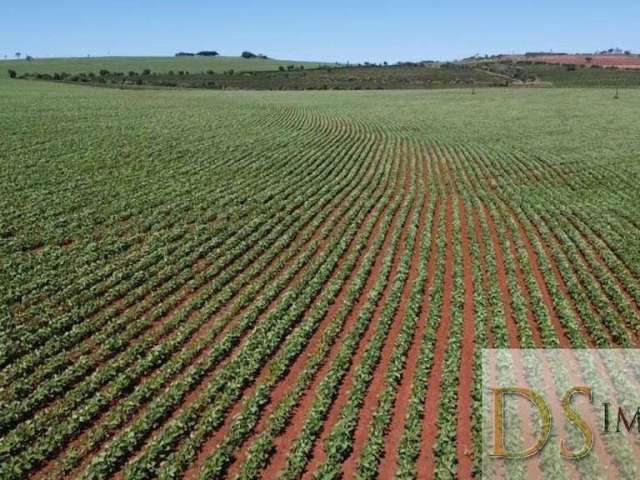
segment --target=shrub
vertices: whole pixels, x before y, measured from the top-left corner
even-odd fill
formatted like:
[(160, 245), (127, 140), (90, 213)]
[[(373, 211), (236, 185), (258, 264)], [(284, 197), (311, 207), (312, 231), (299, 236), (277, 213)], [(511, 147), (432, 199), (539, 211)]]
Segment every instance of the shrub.
[(136, 76), (137, 74), (137, 72), (133, 71), (129, 71), (128, 74), (131, 77)]
[(143, 71), (143, 75), (149, 75), (151, 74), (151, 70), (149, 69), (144, 69)]
[(189, 52), (179, 52), (175, 54), (176, 57), (189, 56), (193, 56), (196, 54)]
[(219, 55), (217, 51), (201, 51), (196, 54), (199, 56), (208, 56), (212, 57), (217, 56)]
[(206, 74), (207, 73), (209, 75), (213, 75), (215, 72), (212, 70), (207, 70)]
[(246, 59), (255, 58), (264, 59), (268, 59), (269, 57), (263, 54), (255, 54), (249, 51), (243, 51), (241, 55), (243, 59), (244, 58)]
[(280, 67), (279, 65), (279, 71), (283, 72), (285, 71), (285, 67), (281, 65)]
[(8, 72), (9, 77), (13, 79), (15, 79), (17, 75), (17, 72), (15, 70), (11, 69), (9, 69)]

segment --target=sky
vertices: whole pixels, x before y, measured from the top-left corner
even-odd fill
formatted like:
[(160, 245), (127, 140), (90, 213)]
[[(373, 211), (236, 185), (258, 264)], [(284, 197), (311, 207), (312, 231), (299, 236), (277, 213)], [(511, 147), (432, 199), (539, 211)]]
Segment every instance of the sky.
[(17, 1), (3, 0), (0, 4), (0, 57), (13, 57), (16, 52), (37, 57), (128, 55), (172, 55), (178, 51), (216, 50), (224, 55), (239, 55), (244, 49), (281, 59), (350, 62), (449, 60), (478, 54), (517, 53), (528, 51), (589, 52), (617, 47), (640, 52), (640, 1), (547, 0), (527, 1), (457, 0), (453, 1), (409, 0), (384, 1), (378, 0), (267, 1), (143, 0), (134, 1), (104, 0)]

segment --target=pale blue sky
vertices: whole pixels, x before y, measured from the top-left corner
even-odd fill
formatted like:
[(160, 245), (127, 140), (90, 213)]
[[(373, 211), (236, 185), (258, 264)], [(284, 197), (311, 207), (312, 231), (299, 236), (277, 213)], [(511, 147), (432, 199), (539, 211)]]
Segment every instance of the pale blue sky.
[(571, 51), (590, 51), (615, 47), (640, 51), (640, 0), (602, 2), (590, 0), (484, 1), (375, 0), (273, 1), (208, 1), (200, 0), (172, 1), (151, 0), (129, 1), (118, 0), (96, 1), (7, 1), (0, 3), (0, 56), (12, 55), (17, 51), (34, 56), (170, 55), (180, 50), (214, 49), (225, 55), (238, 55), (243, 49), (264, 53), (275, 58), (354, 62), (460, 58), (474, 54), (519, 52), (536, 50)]

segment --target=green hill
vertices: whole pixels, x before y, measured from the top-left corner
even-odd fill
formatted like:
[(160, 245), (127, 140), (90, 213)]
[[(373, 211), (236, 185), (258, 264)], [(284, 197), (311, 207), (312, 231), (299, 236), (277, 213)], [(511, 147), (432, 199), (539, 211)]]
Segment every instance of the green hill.
[(182, 70), (197, 73), (209, 71), (222, 72), (232, 69), (236, 71), (262, 71), (277, 70), (279, 66), (296, 65), (303, 65), (308, 68), (315, 67), (322, 64), (318, 62), (304, 62), (258, 58), (248, 59), (237, 57), (196, 57), (96, 57), (35, 59), (31, 61), (21, 60), (8, 60), (0, 61), (0, 68), (15, 70), (18, 74), (29, 73), (46, 73), (65, 72), (69, 73), (96, 72), (102, 69), (125, 72), (130, 71), (141, 71), (147, 68), (156, 73), (166, 73), (171, 70), (178, 71)]

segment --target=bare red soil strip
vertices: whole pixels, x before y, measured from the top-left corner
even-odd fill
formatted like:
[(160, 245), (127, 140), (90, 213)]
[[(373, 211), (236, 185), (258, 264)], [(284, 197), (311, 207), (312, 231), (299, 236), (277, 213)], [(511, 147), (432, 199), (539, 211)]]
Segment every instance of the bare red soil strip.
[(424, 234), (426, 213), (429, 199), (427, 195), (424, 201), (419, 216), (419, 221), (416, 238), (413, 247), (408, 275), (404, 285), (399, 304), (382, 350), (379, 363), (374, 370), (373, 378), (370, 384), (358, 417), (358, 423), (354, 434), (353, 447), (350, 455), (343, 465), (343, 475), (347, 478), (352, 478), (356, 476), (357, 461), (368, 438), (369, 426), (380, 395), (384, 389), (387, 370), (396, 344), (396, 340), (401, 330), (412, 288), (418, 276), (418, 266), (420, 254), (421, 240)]
[(473, 401), (472, 396), (474, 366), (475, 362), (475, 325), (474, 302), (474, 292), (471, 249), (466, 214), (466, 209), (462, 198), (459, 198), (459, 207), (463, 260), (464, 284), (463, 331), (459, 376), (457, 442), (457, 455), (458, 461), (457, 474), (459, 478), (467, 479), (472, 477), (473, 465), (473, 441), (471, 428), (472, 424)]
[[(275, 453), (261, 476), (265, 478), (276, 478), (278, 474), (286, 465), (286, 456), (289, 449), (301, 431), (304, 425), (306, 414), (315, 400), (315, 390), (327, 373), (338, 354), (342, 343), (338, 340), (334, 344), (326, 361), (316, 376), (313, 383), (304, 395), (287, 427), (279, 436), (274, 439)], [(377, 254), (373, 266), (363, 290), (347, 318), (342, 331), (347, 332), (351, 331), (364, 305), (380, 274), (384, 261), (384, 252), (389, 249), (393, 231), (398, 219), (401, 206), (397, 208), (386, 234), (382, 246)], [(404, 186), (405, 194), (408, 189), (409, 174), (405, 172)], [(229, 472), (233, 471), (241, 464), (238, 460)]]
[(427, 278), (421, 304), (420, 320), (417, 325), (413, 341), (408, 354), (402, 380), (399, 386), (395, 403), (397, 407), (393, 409), (393, 415), (388, 432), (385, 437), (385, 451), (380, 464), (379, 478), (385, 479), (393, 477), (397, 463), (398, 448), (403, 434), (405, 413), (404, 406), (408, 405), (411, 395), (412, 385), (422, 342), (426, 328), (430, 303), (430, 292), (435, 273), (437, 254), (437, 236), (441, 205), (439, 198), (435, 204), (431, 228), (431, 241), (429, 259), (427, 269)]

